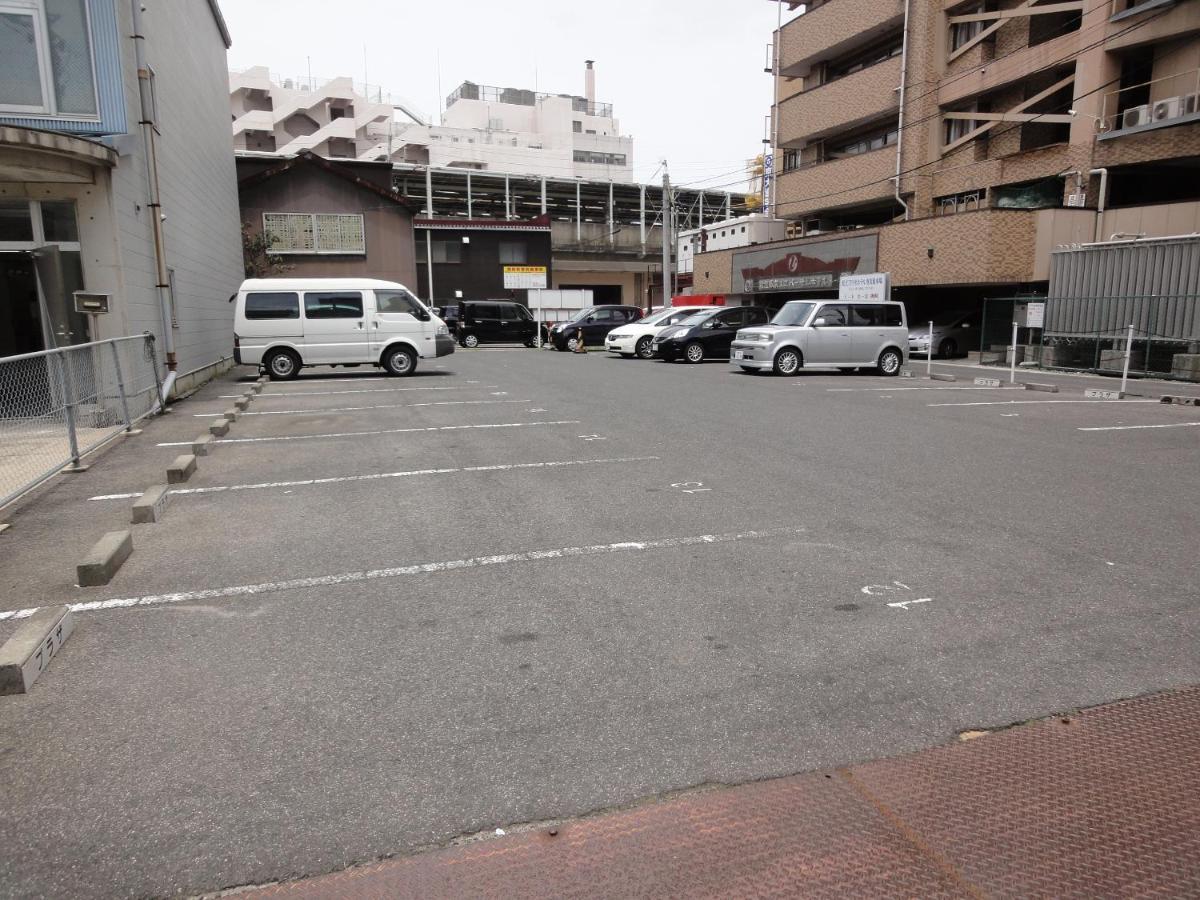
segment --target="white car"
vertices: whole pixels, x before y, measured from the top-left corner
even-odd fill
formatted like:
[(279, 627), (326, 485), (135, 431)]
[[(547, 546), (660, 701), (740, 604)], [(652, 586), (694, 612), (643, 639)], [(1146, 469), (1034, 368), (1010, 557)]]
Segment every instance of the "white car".
[(664, 328), (678, 323), (696, 313), (711, 308), (706, 306), (687, 306), (662, 309), (635, 322), (616, 328), (607, 335), (605, 345), (607, 350), (628, 359), (635, 357), (648, 360), (653, 358), (654, 354), (652, 347), (654, 337)]

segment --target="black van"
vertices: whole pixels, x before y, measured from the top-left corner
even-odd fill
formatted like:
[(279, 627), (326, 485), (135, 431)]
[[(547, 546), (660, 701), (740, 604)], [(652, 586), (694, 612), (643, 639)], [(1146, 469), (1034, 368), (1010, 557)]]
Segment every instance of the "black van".
[(490, 300), (486, 301), (462, 301), (458, 305), (457, 337), (461, 346), (470, 348), (482, 343), (513, 342), (533, 347), (537, 331), (537, 324), (529, 310), (523, 305), (513, 301)]

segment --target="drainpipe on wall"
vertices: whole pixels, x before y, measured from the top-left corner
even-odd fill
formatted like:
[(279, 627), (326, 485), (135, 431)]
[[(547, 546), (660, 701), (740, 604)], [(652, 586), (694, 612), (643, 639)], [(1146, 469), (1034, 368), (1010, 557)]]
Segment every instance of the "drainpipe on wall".
[(142, 21), (142, 9), (140, 0), (131, 0), (134, 47), (139, 87), (140, 119), (143, 135), (147, 185), (155, 246), (156, 284), (163, 324), (164, 347), (168, 374), (162, 385), (160, 401), (165, 403), (174, 385), (177, 375), (177, 362), (173, 329), (169, 277), (167, 269), (161, 200), (159, 186), (156, 151), (156, 137), (149, 69), (145, 61)]
[(901, 68), (901, 77), (899, 89), (899, 114), (897, 136), (896, 171), (894, 182), (896, 200), (904, 209), (904, 217), (906, 221), (910, 219), (910, 210), (908, 205), (901, 196), (902, 155), (905, 121), (905, 110), (907, 71), (907, 61), (909, 37), (909, 25), (911, 0), (906, 0), (904, 17)]
[(1108, 168), (1096, 168), (1089, 170), (1089, 177), (1096, 175), (1100, 176), (1094, 232), (1094, 241), (1098, 243), (1101, 239), (1103, 216), (1106, 207)]

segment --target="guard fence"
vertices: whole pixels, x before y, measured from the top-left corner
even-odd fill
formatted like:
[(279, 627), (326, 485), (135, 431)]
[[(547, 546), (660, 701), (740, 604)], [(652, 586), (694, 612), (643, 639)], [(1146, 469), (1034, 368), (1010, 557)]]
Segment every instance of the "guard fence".
[(153, 335), (148, 334), (89, 343), (0, 359), (0, 508), (67, 467), (79, 467), (82, 456), (108, 442), (156, 410), (159, 404), (160, 382)]
[(1046, 303), (1042, 328), (1017, 327), (1016, 363), (1034, 363), (1043, 368), (1093, 372), (1104, 374), (1121, 374), (1128, 355), (1130, 375), (1193, 381), (1200, 381), (1200, 296), (1190, 294), (1145, 296), (1048, 298), (1040, 297), (991, 298), (985, 301), (980, 346), (982, 363), (1009, 364), (1013, 322), (1021, 322), (1020, 306), (1031, 303)]

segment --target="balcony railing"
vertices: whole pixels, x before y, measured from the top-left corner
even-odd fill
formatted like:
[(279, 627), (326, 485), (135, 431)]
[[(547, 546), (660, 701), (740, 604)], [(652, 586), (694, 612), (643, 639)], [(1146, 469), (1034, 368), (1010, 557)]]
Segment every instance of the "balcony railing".
[(1101, 115), (1097, 124), (1103, 138), (1121, 134), (1158, 128), (1200, 119), (1200, 67), (1107, 93), (1103, 98)]
[(447, 108), (459, 100), (478, 100), (493, 103), (527, 106), (535, 106), (539, 100), (559, 97), (571, 100), (573, 111), (600, 117), (611, 118), (613, 114), (612, 104), (589, 102), (586, 98), (568, 94), (554, 94), (523, 89), (497, 87), (465, 82), (445, 98)]

